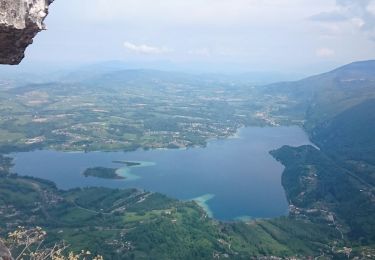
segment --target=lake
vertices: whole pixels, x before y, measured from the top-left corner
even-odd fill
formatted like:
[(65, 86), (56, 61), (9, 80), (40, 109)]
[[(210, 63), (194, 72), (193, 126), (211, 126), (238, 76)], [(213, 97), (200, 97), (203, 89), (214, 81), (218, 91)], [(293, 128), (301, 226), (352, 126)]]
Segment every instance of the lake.
[[(56, 183), (59, 188), (66, 189), (79, 187), (100, 186), (114, 188), (138, 188), (150, 191), (162, 193), (181, 200), (195, 200), (206, 209), (209, 214), (217, 219), (228, 220), (243, 218), (269, 218), (287, 214), (288, 206), (284, 190), (281, 184), (281, 175), (284, 167), (270, 155), (269, 151), (285, 145), (297, 146), (307, 144), (311, 144), (305, 132), (299, 127), (250, 127), (240, 129), (236, 137), (220, 140), (210, 141), (206, 148), (192, 148), (185, 150), (153, 150), (147, 151), (139, 150), (132, 152), (107, 152), (71, 153), (46, 150), (12, 154), (15, 159), (15, 165), (12, 170), (18, 174), (32, 176), (50, 180)], [(83, 173), (88, 167), (100, 167), (122, 168), (118, 172), (128, 178), (124, 180), (111, 180), (92, 177), (84, 177)], [(134, 167), (127, 167), (112, 161), (141, 161), (141, 165)]]

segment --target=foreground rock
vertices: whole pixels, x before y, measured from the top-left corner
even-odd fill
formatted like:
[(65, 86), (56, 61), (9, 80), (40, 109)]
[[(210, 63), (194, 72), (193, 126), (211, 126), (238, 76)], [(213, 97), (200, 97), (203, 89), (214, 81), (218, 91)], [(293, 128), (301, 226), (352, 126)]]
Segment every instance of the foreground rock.
[(9, 250), (3, 243), (0, 239), (0, 260), (11, 260), (13, 259)]
[(0, 0), (0, 64), (4, 64), (15, 65), (20, 63), (24, 57), (25, 50), (33, 41), (33, 39), (40, 31), (45, 29), (43, 22), (48, 13), (48, 7), (54, 0)]

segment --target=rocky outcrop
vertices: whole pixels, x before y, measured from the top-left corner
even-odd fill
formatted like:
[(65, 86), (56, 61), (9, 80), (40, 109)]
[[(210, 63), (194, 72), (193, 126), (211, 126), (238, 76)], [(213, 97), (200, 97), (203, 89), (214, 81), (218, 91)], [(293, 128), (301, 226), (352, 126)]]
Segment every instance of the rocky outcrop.
[(33, 39), (40, 31), (45, 29), (43, 22), (48, 13), (48, 7), (54, 0), (0, 0), (0, 64), (6, 64), (15, 65), (20, 63), (24, 57), (25, 50), (33, 41)]
[(11, 260), (13, 259), (9, 250), (0, 239), (0, 260)]

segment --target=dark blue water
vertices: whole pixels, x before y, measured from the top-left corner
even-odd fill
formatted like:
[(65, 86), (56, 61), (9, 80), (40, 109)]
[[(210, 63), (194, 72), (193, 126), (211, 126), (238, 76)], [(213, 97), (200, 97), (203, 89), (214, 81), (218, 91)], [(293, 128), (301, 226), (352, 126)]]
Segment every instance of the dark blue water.
[[(284, 191), (281, 185), (281, 175), (284, 167), (270, 156), (269, 151), (286, 145), (297, 146), (310, 143), (304, 131), (297, 127), (291, 127), (263, 128), (252, 127), (241, 129), (238, 134), (239, 138), (212, 141), (206, 148), (195, 148), (184, 150), (154, 150), (150, 151), (118, 152), (68, 153), (52, 151), (37, 151), (13, 154), (16, 163), (13, 171), (23, 175), (33, 176), (50, 180), (55, 182), (59, 188), (66, 189), (77, 187), (100, 186), (115, 188), (139, 188), (151, 191), (163, 193), (175, 198), (186, 200), (200, 197), (199, 201), (208, 206), (215, 218), (228, 220), (246, 216), (254, 218), (265, 218), (283, 215), (287, 213), (287, 203)], [(108, 180), (91, 177), (86, 178), (81, 174), (86, 168), (99, 166), (108, 167), (124, 167), (112, 162), (115, 160), (138, 161), (146, 162), (143, 167), (127, 168), (120, 171), (129, 177), (124, 180)]]

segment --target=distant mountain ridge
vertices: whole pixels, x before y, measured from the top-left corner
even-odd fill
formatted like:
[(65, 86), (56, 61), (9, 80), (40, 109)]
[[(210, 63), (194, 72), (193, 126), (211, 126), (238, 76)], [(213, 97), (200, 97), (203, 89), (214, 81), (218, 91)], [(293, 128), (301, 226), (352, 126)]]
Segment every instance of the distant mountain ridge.
[(375, 80), (375, 60), (367, 60), (369, 61), (364, 61), (354, 62), (347, 65), (345, 65), (327, 73), (328, 74), (332, 74), (339, 78), (344, 79), (351, 79), (349, 78), (353, 77), (356, 79), (361, 79), (361, 77), (364, 79), (371, 80)]
[(296, 109), (303, 113), (306, 121), (305, 126), (306, 130), (311, 130), (320, 124), (344, 111), (369, 99), (375, 98), (375, 60), (367, 61), (355, 62), (338, 68), (329, 72), (293, 82), (284, 82), (268, 85), (263, 88), (264, 93), (272, 95), (283, 95), (289, 99), (297, 101)]

